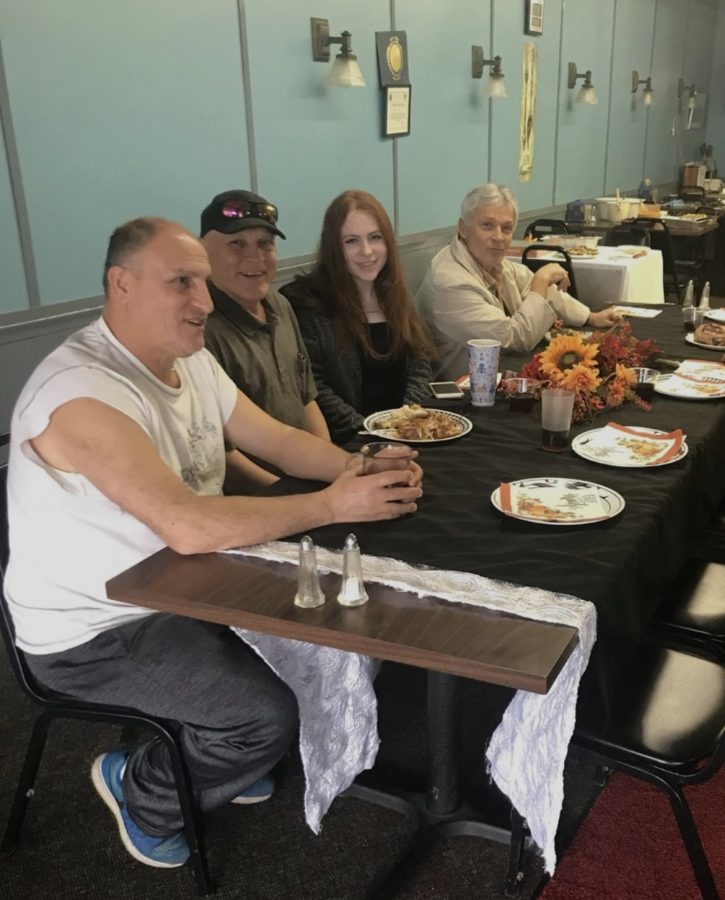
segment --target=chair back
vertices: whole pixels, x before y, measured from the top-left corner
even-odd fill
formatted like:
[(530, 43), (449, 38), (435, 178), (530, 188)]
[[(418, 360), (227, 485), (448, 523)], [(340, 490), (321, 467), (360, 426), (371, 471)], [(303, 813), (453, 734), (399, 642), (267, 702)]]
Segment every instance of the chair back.
[[(552, 244), (537, 244), (525, 247), (522, 254), (522, 263), (533, 272), (554, 261), (561, 265), (568, 273), (570, 284), (567, 292), (574, 298), (579, 298), (571, 256), (565, 248)], [(554, 260), (548, 258), (544, 259), (531, 255), (544, 251), (549, 255), (556, 255), (561, 258)]]
[(569, 229), (564, 220), (540, 218), (535, 220), (528, 225), (524, 233), (524, 239), (530, 236), (534, 238), (548, 236), (552, 234), (569, 234)]
[(628, 245), (651, 246), (650, 234), (649, 230), (640, 226), (626, 223), (614, 225), (608, 232), (603, 242), (604, 246), (617, 246)]
[(704, 186), (696, 185), (691, 185), (680, 188), (679, 196), (683, 201), (688, 202), (700, 203), (704, 198), (706, 193)]

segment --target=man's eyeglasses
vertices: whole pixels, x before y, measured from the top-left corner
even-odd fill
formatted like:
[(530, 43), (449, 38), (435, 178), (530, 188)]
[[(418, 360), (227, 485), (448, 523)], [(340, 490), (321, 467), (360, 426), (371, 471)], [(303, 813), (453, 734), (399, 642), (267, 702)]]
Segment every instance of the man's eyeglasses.
[(277, 207), (269, 203), (261, 203), (239, 200), (226, 200), (221, 207), (221, 213), (225, 218), (232, 219), (258, 218), (268, 222), (273, 225), (277, 225), (278, 213)]

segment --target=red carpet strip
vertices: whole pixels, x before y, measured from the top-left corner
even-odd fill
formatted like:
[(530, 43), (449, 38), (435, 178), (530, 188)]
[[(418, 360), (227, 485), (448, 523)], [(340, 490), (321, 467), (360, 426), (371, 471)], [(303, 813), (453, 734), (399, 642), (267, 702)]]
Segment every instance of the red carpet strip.
[[(614, 774), (599, 796), (568, 850), (558, 864), (555, 875), (539, 895), (542, 900), (699, 900), (700, 893), (670, 805), (664, 794), (646, 783), (621, 774)], [(707, 783), (685, 789), (685, 795), (691, 808), (720, 894), (725, 898), (725, 768)]]

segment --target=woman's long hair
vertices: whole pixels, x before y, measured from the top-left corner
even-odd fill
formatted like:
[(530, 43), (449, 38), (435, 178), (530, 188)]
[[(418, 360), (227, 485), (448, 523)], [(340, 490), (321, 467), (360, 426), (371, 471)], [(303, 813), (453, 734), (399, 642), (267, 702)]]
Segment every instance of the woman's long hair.
[[(332, 201), (325, 212), (315, 268), (309, 275), (302, 278), (307, 293), (317, 299), (324, 314), (333, 320), (337, 340), (340, 346), (360, 344), (371, 357), (378, 358), (392, 358), (407, 351), (422, 359), (432, 359), (434, 355), (433, 345), (427, 331), (414, 306), (406, 284), (392, 226), (384, 208), (376, 198), (363, 190), (347, 190)], [(375, 294), (388, 325), (390, 336), (390, 350), (382, 357), (372, 347), (368, 334), (368, 326), (361, 304), (357, 284), (347, 268), (341, 235), (343, 225), (349, 213), (354, 209), (371, 215), (376, 221), (386, 246), (387, 260), (374, 282)]]

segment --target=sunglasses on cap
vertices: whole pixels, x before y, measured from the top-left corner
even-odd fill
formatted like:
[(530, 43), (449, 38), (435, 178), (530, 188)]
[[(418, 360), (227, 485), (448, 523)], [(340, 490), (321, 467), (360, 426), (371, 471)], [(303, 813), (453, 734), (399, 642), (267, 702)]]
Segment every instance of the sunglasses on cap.
[(223, 202), (220, 208), (221, 215), (226, 218), (233, 219), (258, 218), (268, 222), (272, 225), (276, 225), (278, 218), (278, 211), (276, 206), (266, 202), (260, 203), (241, 200), (228, 200)]

